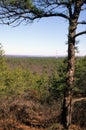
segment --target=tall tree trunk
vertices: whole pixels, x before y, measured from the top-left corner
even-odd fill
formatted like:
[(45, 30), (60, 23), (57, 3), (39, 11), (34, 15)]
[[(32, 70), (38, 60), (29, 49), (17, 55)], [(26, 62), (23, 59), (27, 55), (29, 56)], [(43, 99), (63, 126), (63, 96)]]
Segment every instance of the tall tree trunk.
[(62, 117), (61, 121), (65, 129), (69, 129), (67, 128), (69, 127), (71, 123), (72, 113), (72, 92), (73, 94), (72, 90), (74, 86), (74, 78), (75, 64), (75, 39), (74, 37), (77, 24), (76, 26), (76, 20), (74, 20), (70, 23), (69, 28), (68, 43), (68, 63), (67, 72), (66, 87), (64, 91), (64, 97), (62, 111)]
[(75, 37), (77, 25), (77, 23), (81, 9), (81, 7), (83, 4), (83, 0), (77, 0), (75, 4), (75, 8), (74, 12), (70, 11), (70, 7), (69, 10), (70, 18), (69, 23), (69, 27), (68, 42), (68, 63), (67, 72), (67, 76), (66, 87), (64, 93), (64, 98), (62, 112), (62, 120), (61, 120), (63, 125), (66, 130), (68, 130), (69, 126), (71, 125), (72, 117), (72, 100), (73, 90), (72, 92), (74, 85), (74, 81), (75, 65)]

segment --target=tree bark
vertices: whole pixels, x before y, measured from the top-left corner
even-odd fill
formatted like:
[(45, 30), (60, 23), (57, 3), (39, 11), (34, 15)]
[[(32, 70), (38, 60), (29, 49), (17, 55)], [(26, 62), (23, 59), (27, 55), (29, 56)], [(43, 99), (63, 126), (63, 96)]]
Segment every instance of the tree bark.
[(74, 82), (75, 66), (75, 38), (77, 37), (74, 37), (78, 35), (76, 35), (76, 31), (79, 15), (80, 15), (81, 7), (83, 4), (83, 0), (77, 0), (75, 4), (75, 8), (73, 13), (72, 10), (71, 11), (69, 7), (69, 11), (70, 17), (69, 24), (69, 28), (68, 33), (69, 31), (68, 38), (68, 61), (67, 74), (66, 87), (64, 93), (64, 97), (62, 111), (62, 117), (61, 121), (65, 129), (68, 130), (70, 125), (71, 125), (72, 119), (72, 99), (73, 91), (72, 91), (74, 87)]
[(75, 19), (74, 19), (70, 22), (69, 26), (69, 30), (68, 41), (68, 63), (67, 72), (66, 87), (64, 91), (64, 97), (62, 110), (62, 114), (61, 123), (63, 124), (64, 128), (68, 130), (69, 127), (71, 123), (72, 115), (72, 92), (73, 94), (72, 90), (74, 86), (74, 81), (75, 65), (75, 38), (74, 38), (76, 31), (77, 24), (75, 23), (77, 23)]

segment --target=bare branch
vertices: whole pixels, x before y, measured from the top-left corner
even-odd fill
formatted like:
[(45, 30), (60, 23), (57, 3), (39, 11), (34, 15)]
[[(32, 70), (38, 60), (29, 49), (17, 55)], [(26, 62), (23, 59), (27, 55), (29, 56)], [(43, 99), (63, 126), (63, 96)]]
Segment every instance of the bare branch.
[(75, 38), (81, 35), (86, 34), (86, 31), (83, 31), (78, 33), (73, 37)]
[(82, 22), (78, 22), (77, 24), (86, 24), (86, 21), (80, 21)]

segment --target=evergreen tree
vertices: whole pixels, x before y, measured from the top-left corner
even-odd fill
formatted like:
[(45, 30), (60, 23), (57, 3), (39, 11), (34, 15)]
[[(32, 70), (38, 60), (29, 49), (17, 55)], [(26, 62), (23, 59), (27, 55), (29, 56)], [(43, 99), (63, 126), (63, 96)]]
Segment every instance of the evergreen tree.
[(86, 34), (86, 30), (82, 30), (81, 32), (76, 32), (76, 30), (78, 27), (78, 25), (86, 25), (86, 20), (84, 16), (83, 19), (80, 19), (80, 16), (86, 13), (86, 0), (21, 0), (1, 0), (0, 3), (0, 19), (1, 23), (5, 24), (9, 24), (7, 25), (14, 23), (18, 25), (19, 24), (24, 21), (27, 23), (33, 22), (35, 19), (39, 19), (45, 17), (61, 17), (67, 20), (68, 22), (68, 58), (67, 62), (68, 62), (67, 72), (66, 88), (64, 94), (63, 110), (62, 114), (63, 118), (62, 123), (67, 130), (70, 124), (71, 124), (72, 108), (72, 92), (74, 85), (75, 64), (75, 48), (76, 38), (81, 35), (84, 34)]

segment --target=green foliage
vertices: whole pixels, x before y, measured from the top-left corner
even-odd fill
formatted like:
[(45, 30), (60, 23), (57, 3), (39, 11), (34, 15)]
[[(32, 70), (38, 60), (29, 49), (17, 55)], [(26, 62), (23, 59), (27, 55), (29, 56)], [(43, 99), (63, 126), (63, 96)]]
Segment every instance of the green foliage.
[(50, 87), (51, 95), (55, 98), (61, 98), (63, 95), (66, 84), (66, 74), (67, 66), (66, 59), (63, 59), (59, 60), (57, 65), (57, 69), (53, 70), (52, 77), (51, 75), (50, 82), (51, 80)]
[(33, 7), (32, 2), (32, 0), (6, 0), (5, 3), (6, 4), (13, 6), (16, 6), (20, 5), (20, 7), (26, 7), (31, 9)]
[[(58, 100), (56, 99), (63, 97), (63, 93), (66, 86), (66, 78), (67, 62), (67, 58), (57, 58), (59, 59), (53, 58), (30, 58), (22, 57), (24, 58), (14, 57), (9, 57), (5, 58), (3, 54), (5, 53), (1, 53), (0, 75), (0, 95), (27, 95), (29, 91), (31, 91), (35, 93), (34, 96), (42, 102), (49, 102), (49, 100), (54, 99)], [(85, 76), (86, 78), (86, 72), (85, 68), (86, 64), (86, 57), (82, 57), (84, 58), (77, 58), (76, 61), (76, 69), (75, 74), (76, 78), (75, 83), (75, 87), (73, 90), (75, 95), (80, 94), (78, 93), (85, 95), (86, 91), (86, 81)], [(3, 66), (1, 65), (2, 63), (3, 65)], [(4, 49), (0, 49), (2, 50)], [(2, 52), (4, 51), (0, 51)]]
[(3, 68), (4, 62), (4, 54), (3, 47), (0, 42), (0, 70), (2, 66)]
[(47, 73), (46, 72), (45, 70), (40, 77), (36, 82), (37, 83), (36, 88), (38, 97), (43, 100), (40, 101), (45, 102), (46, 101), (48, 96), (49, 96), (49, 90), (48, 92), (49, 86), (49, 78)]
[(74, 91), (75, 89), (77, 93), (81, 93), (81, 95), (86, 96), (86, 68), (85, 70), (86, 66), (86, 57), (81, 57), (83, 58), (77, 58), (76, 61), (76, 66), (75, 75), (76, 79)]
[(3, 85), (4, 81), (4, 76), (6, 72), (7, 68), (6, 59), (4, 55), (4, 52), (3, 47), (0, 43), (0, 86)]
[(5, 5), (13, 6), (13, 7), (17, 6), (30, 8), (31, 9), (33, 7), (32, 2), (32, 0), (7, 0), (3, 3), (5, 3)]

